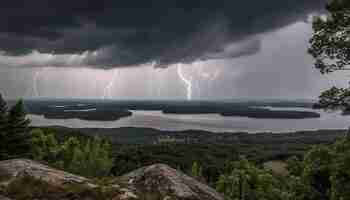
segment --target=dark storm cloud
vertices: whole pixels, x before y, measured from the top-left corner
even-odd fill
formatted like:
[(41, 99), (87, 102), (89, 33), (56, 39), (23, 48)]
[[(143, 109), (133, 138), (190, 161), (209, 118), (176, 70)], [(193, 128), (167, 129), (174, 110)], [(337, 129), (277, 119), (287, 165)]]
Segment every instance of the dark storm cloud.
[[(100, 66), (126, 66), (137, 65), (156, 61), (159, 67), (179, 62), (185, 63), (200, 59), (228, 58), (254, 54), (260, 50), (260, 42), (256, 35), (268, 31), (280, 28), (296, 21), (306, 19), (308, 14), (322, 10), (326, 0), (267, 0), (263, 1), (249, 0), (242, 1), (234, 0), (176, 0), (171, 1), (161, 0), (141, 1), (131, 0), (127, 1), (105, 0), (37, 0), (33, 1), (23, 0), (7, 0), (0, 3), (0, 49), (10, 55), (22, 55), (35, 50), (44, 53), (51, 53), (64, 55), (85, 53), (80, 62), (87, 65)], [(67, 65), (67, 60), (55, 60), (56, 65)], [(66, 59), (67, 55), (60, 58)]]

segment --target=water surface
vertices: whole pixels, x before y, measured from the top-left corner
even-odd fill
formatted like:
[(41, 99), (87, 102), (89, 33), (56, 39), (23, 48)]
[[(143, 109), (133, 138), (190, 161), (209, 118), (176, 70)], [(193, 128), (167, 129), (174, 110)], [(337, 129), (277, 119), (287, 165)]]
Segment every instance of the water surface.
[[(350, 124), (350, 116), (343, 116), (338, 112), (333, 112), (317, 111), (321, 114), (321, 118), (297, 119), (258, 119), (242, 117), (224, 117), (217, 114), (184, 115), (174, 114), (164, 114), (160, 111), (132, 111), (133, 115), (131, 117), (123, 118), (117, 121), (90, 121), (75, 119), (46, 119), (42, 116), (34, 115), (29, 115), (33, 126), (62, 126), (74, 128), (109, 128), (132, 127), (142, 127), (153, 128), (163, 130), (187, 130), (191, 129), (200, 130), (205, 130), (215, 132), (233, 132), (244, 131), (253, 133), (258, 132), (265, 132), (269, 131), (274, 132), (286, 132), (304, 130), (329, 129), (347, 129)], [(316, 111), (311, 109), (300, 108), (282, 108), (284, 110)], [(272, 109), (280, 109), (278, 108), (269, 108)]]

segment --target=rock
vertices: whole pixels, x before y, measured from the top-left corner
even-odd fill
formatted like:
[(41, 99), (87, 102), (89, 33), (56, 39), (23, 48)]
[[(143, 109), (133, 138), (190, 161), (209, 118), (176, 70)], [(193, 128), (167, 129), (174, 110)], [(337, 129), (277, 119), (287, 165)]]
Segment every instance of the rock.
[(8, 198), (1, 195), (0, 196), (0, 200), (12, 200)]
[[(54, 169), (40, 163), (31, 160), (21, 159), (13, 159), (15, 160), (0, 161), (0, 194), (12, 199), (45, 200), (97, 200), (96, 195), (93, 196), (95, 189), (99, 187), (94, 184), (89, 179), (59, 170)], [(0, 196), (0, 200), (3, 200), (2, 197)]]
[[(182, 173), (164, 164), (158, 164), (142, 168), (125, 175), (112, 180), (109, 184), (101, 186), (95, 184), (89, 179), (51, 168), (41, 163), (25, 159), (13, 159), (15, 160), (0, 161), (0, 200), (10, 200), (6, 196), (15, 199), (19, 193), (23, 191), (30, 192), (29, 197), (24, 199), (51, 200), (103, 200), (107, 199), (116, 200), (224, 200), (224, 198), (213, 189)], [(44, 183), (43, 190), (37, 187), (36, 182), (38, 180)], [(32, 182), (25, 182), (18, 186), (18, 183), (22, 180), (27, 180), (28, 176)], [(11, 185), (17, 185), (15, 192), (9, 189)], [(106, 193), (97, 193), (100, 191), (109, 191)], [(50, 191), (43, 194), (42, 191)], [(79, 186), (77, 191), (75, 187)], [(100, 195), (104, 195), (103, 199)]]
[(166, 165), (162, 164), (158, 164), (146, 167), (134, 171), (119, 178), (120, 183), (136, 193), (138, 196), (142, 196), (142, 199), (147, 200), (153, 200), (157, 199), (166, 200), (223, 200), (224, 198), (218, 193), (213, 189), (182, 173)]
[(114, 197), (113, 200), (136, 200), (140, 199), (139, 196), (138, 196), (132, 191), (126, 188), (122, 188), (121, 190), (120, 188), (119, 194)]
[(62, 185), (74, 183), (75, 184), (84, 184), (89, 185), (92, 187), (94, 186), (89, 179), (59, 170), (54, 169), (35, 161), (24, 159), (14, 159), (12, 160), (0, 161), (0, 175), (5, 174), (9, 177), (7, 181), (8, 182), (15, 179), (15, 178), (22, 177), (26, 175), (30, 176), (37, 179), (44, 181), (51, 184), (58, 185)]

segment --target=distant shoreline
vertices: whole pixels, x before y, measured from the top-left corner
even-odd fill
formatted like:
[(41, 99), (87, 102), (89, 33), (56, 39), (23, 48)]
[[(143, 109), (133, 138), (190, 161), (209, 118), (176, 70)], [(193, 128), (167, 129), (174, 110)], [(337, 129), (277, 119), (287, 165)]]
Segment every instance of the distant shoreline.
[(312, 110), (312, 102), (289, 102), (283, 101), (269, 102), (265, 101), (229, 102), (216, 102), (194, 101), (189, 102), (181, 101), (93, 101), (81, 100), (77, 101), (67, 100), (58, 101), (48, 100), (32, 101), (29, 100), (25, 102), (26, 111), (29, 113), (34, 126), (64, 126), (74, 128), (96, 127), (105, 128), (132, 127), (146, 127), (158, 129), (163, 131), (196, 130), (205, 130), (216, 133), (225, 132), (239, 132), (258, 133), (262, 132), (285, 133), (301, 130), (336, 129), (342, 129), (347, 128), (350, 117), (343, 116), (337, 113), (327, 113), (322, 110)]
[(152, 128), (137, 128), (133, 127), (113, 128), (69, 128), (61, 126), (50, 126), (46, 127), (36, 127), (39, 128), (47, 128), (56, 130), (67, 133), (72, 132), (90, 136), (97, 136), (109, 137), (112, 141), (123, 144), (154, 144), (162, 138), (167, 137), (174, 139), (176, 141), (189, 141), (189, 143), (210, 144), (210, 143), (217, 144), (235, 144), (239, 143), (252, 144), (263, 144), (278, 143), (276, 144), (293, 143), (317, 144), (334, 142), (337, 138), (344, 137), (348, 133), (346, 129), (309, 130), (299, 131), (294, 131), (282, 133), (264, 132), (253, 133), (245, 132), (219, 132), (217, 133), (208, 131), (200, 130), (172, 131), (164, 131)]
[[(164, 114), (189, 114), (193, 115), (202, 114), (217, 114), (226, 117), (247, 117), (255, 119), (297, 119), (320, 118), (320, 114), (312, 110), (313, 103), (308, 102), (274, 101), (270, 102), (258, 101), (236, 102), (192, 101), (93, 101), (81, 100), (77, 101), (69, 100), (64, 101), (52, 100), (26, 100), (25, 105), (26, 111), (30, 114), (42, 115), (48, 119), (76, 119), (100, 121), (104, 121), (117, 120), (122, 118), (131, 116), (134, 110), (145, 111), (160, 111)], [(308, 108), (308, 111), (302, 111), (286, 109), (286, 108)], [(268, 107), (278, 107), (281, 109), (275, 110)]]
[[(65, 126), (57, 125), (53, 125), (51, 126), (33, 126), (30, 128), (59, 128), (77, 130), (107, 130), (105, 131), (112, 130), (121, 130), (130, 129), (141, 130), (145, 129), (157, 131), (162, 132), (178, 133), (183, 132), (203, 132), (213, 134), (247, 134), (251, 135), (268, 134), (283, 134), (283, 135), (303, 133), (307, 132), (308, 133), (315, 133), (327, 131), (333, 132), (334, 131), (339, 131), (344, 132), (349, 130), (347, 129), (338, 128), (320, 129), (316, 129), (318, 128), (312, 129), (295, 130), (277, 131), (268, 130), (264, 131), (250, 131), (246, 130), (238, 131), (211, 131), (203, 129), (196, 129), (174, 130), (170, 130), (172, 129), (167, 130), (163, 129), (148, 127), (127, 126), (123, 127), (108, 128), (94, 127), (89, 127), (73, 128)], [(350, 127), (350, 122), (349, 125)]]

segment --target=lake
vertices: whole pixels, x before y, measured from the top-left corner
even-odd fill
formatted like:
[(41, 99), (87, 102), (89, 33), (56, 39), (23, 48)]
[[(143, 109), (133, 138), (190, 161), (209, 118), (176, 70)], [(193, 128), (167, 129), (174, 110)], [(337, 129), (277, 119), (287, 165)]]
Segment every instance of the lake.
[[(132, 127), (142, 127), (153, 128), (163, 130), (170, 130), (174, 131), (179, 130), (187, 130), (191, 129), (198, 130), (205, 130), (213, 132), (237, 132), (244, 131), (252, 133), (261, 132), (286, 132), (304, 130), (329, 129), (347, 129), (350, 124), (350, 116), (343, 116), (336, 112), (316, 111), (321, 114), (321, 118), (297, 119), (258, 119), (242, 117), (224, 117), (217, 114), (208, 114), (192, 115), (188, 114), (184, 115), (174, 114), (164, 114), (160, 111), (135, 111), (134, 109), (132, 117), (123, 118), (117, 121), (90, 121), (75, 119), (46, 119), (42, 116), (36, 115), (29, 115), (33, 126), (63, 126), (73, 128), (109, 128)], [(288, 110), (315, 111), (315, 110), (304, 108), (283, 108), (283, 110)], [(280, 108), (270, 108), (278, 110)]]

